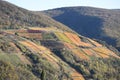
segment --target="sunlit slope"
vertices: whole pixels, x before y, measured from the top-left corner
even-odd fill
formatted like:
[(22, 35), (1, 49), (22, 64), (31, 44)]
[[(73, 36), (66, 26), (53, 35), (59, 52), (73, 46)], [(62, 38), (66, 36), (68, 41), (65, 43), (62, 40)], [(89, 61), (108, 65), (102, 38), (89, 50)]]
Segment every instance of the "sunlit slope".
[[(30, 29), (26, 29), (10, 30), (5, 30), (2, 32), (1, 33), (1, 38), (5, 37), (4, 38), (6, 39), (8, 47), (5, 46), (7, 45), (1, 45), (6, 47), (6, 50), (3, 50), (1, 52), (1, 57), (2, 57), (4, 58), (0, 58), (0, 60), (6, 60), (14, 64), (15, 62), (18, 63), (14, 65), (16, 65), (20, 64), (25, 65), (31, 65), (31, 66), (35, 64), (36, 63), (38, 63), (36, 59), (35, 61), (33, 58), (34, 56), (38, 56), (38, 59), (39, 57), (41, 63), (44, 64), (41, 66), (45, 67), (45, 64), (49, 66), (49, 64), (52, 68), (53, 70), (53, 74), (52, 72), (51, 75), (55, 74), (56, 76), (56, 77), (61, 75), (61, 74), (64, 76), (60, 78), (62, 79), (66, 79), (81, 80), (85, 80), (81, 73), (80, 73), (76, 70), (70, 66), (65, 62), (58, 56), (55, 55), (49, 48), (44, 46), (45, 45), (38, 44), (39, 42), (32, 41), (35, 39), (36, 40), (46, 40), (44, 39), (48, 40), (50, 38), (48, 37), (44, 37), (47, 35), (44, 35), (45, 33), (49, 35), (51, 32), (50, 33), (48, 28), (47, 30), (47, 28), (43, 30), (43, 27), (42, 29), (41, 27), (42, 31), (35, 30), (31, 30), (31, 27)], [(35, 34), (37, 35), (41, 34), (40, 38), (36, 36), (37, 37), (33, 36), (33, 37), (29, 35), (25, 36), (27, 35), (20, 35), (23, 34), (32, 34), (30, 35)], [(11, 59), (7, 59), (7, 54), (10, 58)], [(51, 76), (51, 80), (52, 79), (55, 77)], [(46, 65), (46, 67), (49, 71), (50, 69), (49, 67), (48, 69)], [(4, 43), (5, 41), (3, 40), (2, 42)], [(12, 48), (13, 50), (14, 48), (14, 54), (13, 52)], [(62, 69), (65, 71), (60, 71)], [(8, 49), (9, 50), (8, 52), (6, 51)], [(64, 74), (61, 73), (65, 72), (64, 73)], [(69, 75), (69, 77), (66, 76)], [(5, 57), (2, 56), (4, 55)], [(13, 60), (16, 59), (15, 61)], [(13, 58), (12, 56), (13, 54)], [(19, 59), (19, 63), (18, 61)], [(45, 63), (44, 61), (45, 59)], [(28, 37), (29, 36), (31, 37)], [(42, 67), (41, 68), (42, 70)], [(65, 74), (67, 75), (64, 75)]]
[(32, 80), (92, 80), (108, 80), (106, 79), (113, 80), (119, 80), (120, 78), (119, 72), (120, 68), (120, 64), (119, 53), (111, 49), (109, 49), (104, 45), (91, 39), (81, 36), (74, 32), (72, 30), (60, 23), (55, 21), (49, 17), (46, 16), (41, 13), (39, 14), (21, 8), (9, 3), (2, 0), (0, 2), (0, 56), (0, 80)]
[[(37, 40), (40, 45), (41, 43), (41, 45), (46, 47), (46, 49), (43, 47), (41, 47), (37, 49), (36, 46), (31, 45), (32, 46), (36, 48), (33, 48), (33, 50), (38, 51), (41, 49), (45, 49), (43, 51), (46, 51), (47, 48), (51, 50), (55, 48), (55, 49), (59, 48), (57, 49), (68, 49), (74, 54), (79, 55), (83, 60), (83, 58), (80, 54), (85, 56), (87, 58), (85, 59), (90, 59), (91, 56), (95, 56), (98, 57), (96, 56), (103, 58), (109, 58), (111, 56), (118, 57), (117, 55), (106, 47), (95, 41), (88, 38), (83, 37), (78, 35), (77, 34), (65, 31), (61, 31), (60, 29), (48, 28), (35, 28), (37, 29), (29, 27), (28, 29), (24, 29), (12, 30), (5, 30), (5, 32), (11, 34), (15, 35), (19, 37), (25, 37), (23, 38), (29, 39), (33, 41)], [(25, 40), (26, 42), (20, 42), (27, 46), (27, 42), (28, 43), (30, 42), (28, 40), (28, 42)], [(29, 43), (28, 47), (30, 47), (30, 45)], [(57, 47), (53, 47), (55, 46), (57, 45)], [(40, 51), (42, 52), (42, 50)]]
[[(61, 31), (63, 30), (52, 27), (54, 28), (41, 28), (37, 27), (31, 28), (33, 27), (29, 27), (26, 29), (16, 29), (4, 30), (0, 32), (1, 44), (1, 49), (0, 60), (3, 60), (11, 62), (14, 65), (20, 65), (18, 64), (25, 65), (29, 65), (33, 71), (31, 73), (39, 78), (41, 78), (41, 76), (39, 75), (44, 68), (45, 71), (47, 76), (46, 79), (55, 79), (53, 78), (60, 79), (65, 79), (65, 80), (69, 79), (78, 80), (82, 80), (89, 79), (89, 77), (86, 77), (86, 76), (83, 71), (90, 73), (90, 72), (89, 68), (93, 68), (91, 67), (90, 67), (87, 69), (81, 69), (84, 68), (83, 63), (89, 62), (88, 63), (92, 64), (88, 66), (90, 66), (93, 64), (89, 63), (93, 60), (99, 59), (104, 60), (111, 59), (111, 57), (116, 58), (114, 59), (119, 59), (119, 56), (114, 52), (110, 50), (106, 47), (99, 43), (93, 40), (76, 34), (68, 31)], [(40, 70), (39, 74), (38, 72), (37, 74), (36, 70)], [(34, 67), (37, 66), (38, 68)]]

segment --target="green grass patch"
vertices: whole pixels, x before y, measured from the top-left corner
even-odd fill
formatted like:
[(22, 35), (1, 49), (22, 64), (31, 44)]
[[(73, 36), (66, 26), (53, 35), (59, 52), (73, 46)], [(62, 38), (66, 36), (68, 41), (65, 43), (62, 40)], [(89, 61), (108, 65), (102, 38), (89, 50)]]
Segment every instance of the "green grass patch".
[(13, 53), (11, 54), (4, 53), (0, 53), (0, 60), (12, 63), (13, 65), (17, 65), (22, 63), (18, 56)]
[(56, 32), (55, 34), (60, 41), (69, 42), (67, 43), (72, 43), (70, 39), (63, 33)]

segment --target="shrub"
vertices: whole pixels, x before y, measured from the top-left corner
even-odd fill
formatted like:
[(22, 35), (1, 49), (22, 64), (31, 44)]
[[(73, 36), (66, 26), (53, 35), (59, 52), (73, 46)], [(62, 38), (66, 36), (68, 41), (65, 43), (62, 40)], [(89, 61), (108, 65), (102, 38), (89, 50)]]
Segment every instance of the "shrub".
[(0, 62), (0, 80), (18, 80), (18, 76), (16, 74), (14, 66), (9, 63), (1, 61)]

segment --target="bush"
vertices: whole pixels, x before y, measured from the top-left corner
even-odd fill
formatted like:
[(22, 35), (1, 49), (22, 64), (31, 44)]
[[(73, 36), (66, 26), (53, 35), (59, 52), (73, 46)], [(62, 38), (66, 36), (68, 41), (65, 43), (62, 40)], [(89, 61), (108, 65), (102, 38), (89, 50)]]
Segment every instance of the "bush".
[(9, 63), (1, 61), (0, 62), (0, 80), (18, 80), (18, 76), (16, 74), (14, 66)]
[(34, 76), (31, 72), (24, 68), (19, 67), (19, 68), (16, 69), (17, 74), (19, 78), (19, 80), (29, 80), (27, 79), (32, 80), (40, 80)]

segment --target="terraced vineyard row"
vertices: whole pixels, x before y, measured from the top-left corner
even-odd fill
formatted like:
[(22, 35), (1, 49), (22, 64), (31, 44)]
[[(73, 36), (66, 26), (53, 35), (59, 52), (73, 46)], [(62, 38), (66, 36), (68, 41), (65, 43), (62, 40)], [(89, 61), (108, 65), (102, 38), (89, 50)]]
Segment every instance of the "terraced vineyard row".
[(81, 59), (85, 60), (89, 60), (89, 58), (84, 52), (79, 49), (73, 49), (72, 51), (75, 55)]
[(30, 64), (31, 66), (31, 62), (23, 55), (22, 56), (22, 52), (18, 49), (20, 48), (16, 48), (18, 47), (13, 43), (11, 42), (10, 44), (13, 46), (16, 51), (15, 54), (16, 52), (16, 54), (24, 64)]
[[(55, 55), (53, 54), (52, 53), (44, 47), (43, 46), (39, 46), (30, 41), (20, 41), (21, 44), (23, 44), (25, 46), (29, 47), (29, 48), (32, 48), (30, 50), (32, 49), (32, 50), (37, 51), (36, 53), (42, 53), (42, 56), (47, 59), (47, 60), (50, 61), (51, 63), (54, 64), (55, 67), (59, 67), (58, 63), (59, 63), (59, 59), (58, 58), (55, 58)], [(84, 80), (83, 76), (75, 70), (73, 69), (70, 71), (70, 74), (71, 74), (73, 80)], [(43, 53), (42, 52), (43, 52)], [(53, 56), (54, 55), (54, 56)]]
[(62, 33), (58, 32), (55, 33), (55, 34), (58, 38), (60, 41), (69, 42), (67, 43), (72, 43), (72, 41), (67, 37), (65, 37), (67, 36)]
[[(118, 57), (116, 54), (109, 50), (103, 47), (102, 46), (102, 45), (97, 42), (94, 41), (90, 39), (87, 39), (91, 42), (87, 43), (89, 42), (83, 42), (78, 35), (77, 35), (73, 33), (65, 32), (60, 32), (58, 29), (58, 33), (56, 30), (54, 33), (58, 39), (62, 42), (65, 42), (63, 43), (65, 47), (69, 48), (73, 53), (79, 56), (83, 56), (81, 58), (85, 59), (89, 59), (88, 58), (88, 56), (94, 56), (93, 55), (97, 57), (107, 58), (112, 55), (115, 57)], [(48, 28), (50, 29), (46, 28), (31, 28), (29, 29), (30, 31), (22, 29), (20, 30), (16, 30), (14, 31), (10, 30), (10, 34), (11, 32), (12, 34), (16, 32), (16, 34), (17, 32), (19, 36), (23, 37), (23, 36), (27, 38), (40, 39), (42, 40), (43, 38), (42, 32), (46, 31), (50, 31), (52, 29)], [(32, 48), (33, 50), (34, 52), (34, 50), (38, 52), (42, 52), (41, 53), (45, 51), (43, 50), (39, 50), (36, 48)], [(85, 47), (80, 49), (83, 51), (77, 50), (78, 49), (78, 45), (79, 46)], [(32, 46), (30, 44), (29, 47), (30, 47), (34, 46), (33, 45), (32, 43)], [(25, 43), (23, 43), (26, 45), (29, 45)], [(94, 49), (94, 45), (96, 46)], [(47, 33), (45, 36), (48, 35)], [(85, 55), (89, 55), (87, 56)], [(33, 32), (30, 32), (31, 31)], [(49, 37), (48, 38), (49, 40)]]
[(118, 58), (118, 56), (116, 54), (104, 47), (95, 47), (97, 48), (93, 48), (93, 50), (99, 53), (101, 53), (99, 54), (103, 57), (105, 57), (110, 56), (108, 57), (113, 56)]
[(28, 48), (35, 53), (39, 53), (40, 54), (49, 61), (55, 65), (57, 66), (55, 67), (58, 67), (58, 63), (57, 65), (58, 61), (58, 60), (50, 54), (53, 54), (46, 48), (42, 46), (37, 45), (34, 43), (30, 41), (20, 41), (20, 43)]
[(97, 42), (93, 41), (95, 40), (88, 39), (89, 41), (97, 47), (102, 47), (102, 45)]
[(73, 78), (73, 80), (85, 80), (83, 76), (75, 70), (74, 69), (72, 73), (71, 74), (71, 75)]
[(29, 38), (38, 39), (42, 39), (42, 34), (40, 33), (18, 33), (19, 36)]
[(19, 33), (27, 33), (28, 32), (27, 29), (21, 29), (17, 30), (5, 30), (4, 32), (12, 34)]
[(64, 47), (65, 46), (69, 49), (73, 49), (78, 48), (74, 45), (69, 43), (64, 43)]
[(65, 34), (72, 42), (78, 46), (85, 46), (90, 47), (93, 46), (89, 43), (82, 42), (78, 36), (76, 34), (65, 32)]

